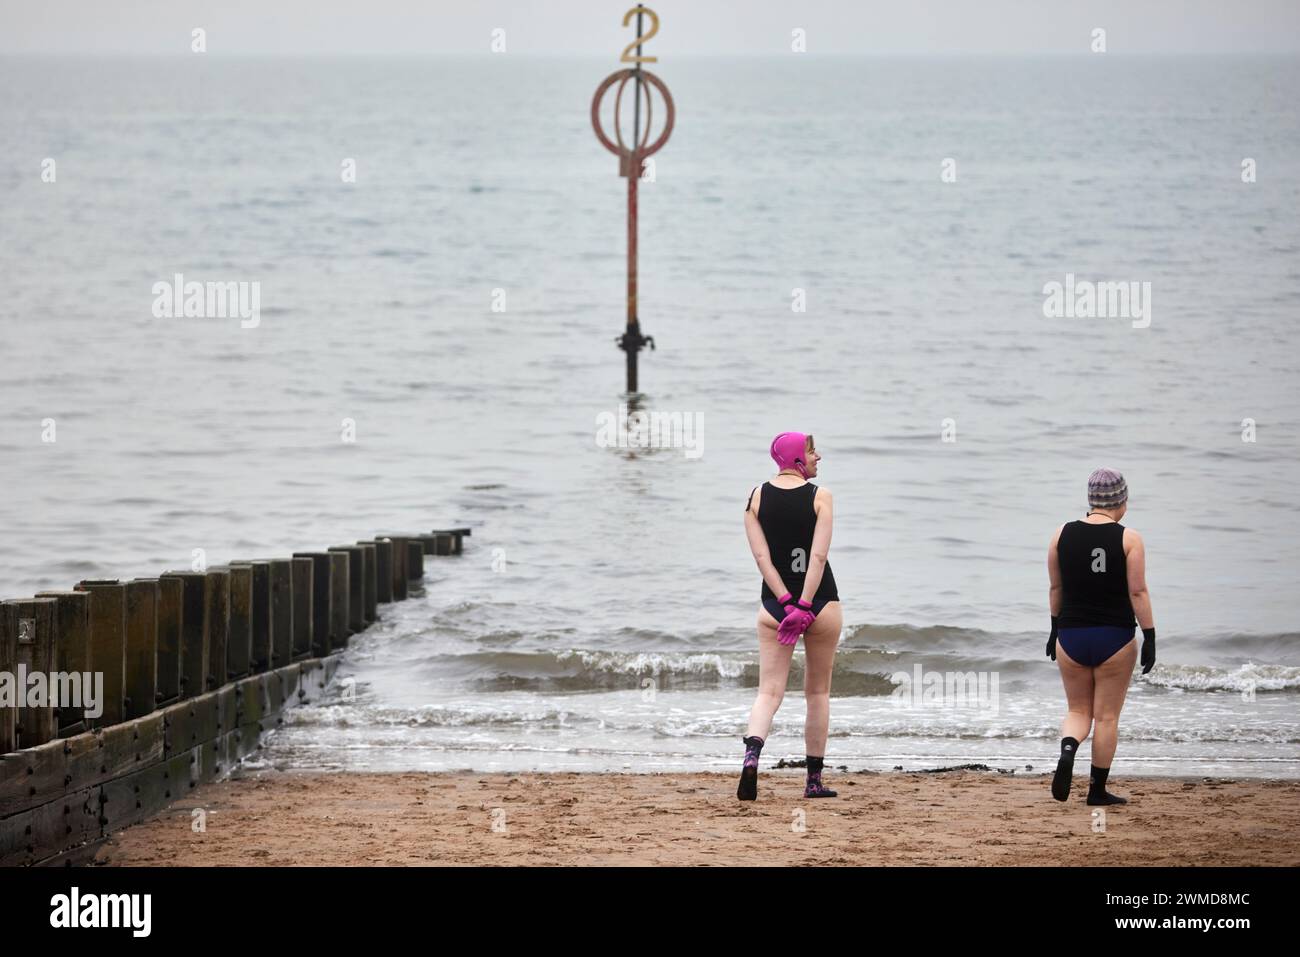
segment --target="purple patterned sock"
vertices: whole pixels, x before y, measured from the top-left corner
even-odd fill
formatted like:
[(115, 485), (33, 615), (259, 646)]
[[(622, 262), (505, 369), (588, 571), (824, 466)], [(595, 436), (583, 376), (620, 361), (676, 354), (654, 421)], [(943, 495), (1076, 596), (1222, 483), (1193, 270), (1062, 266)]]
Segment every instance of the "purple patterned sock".
[(738, 799), (746, 801), (756, 800), (759, 759), (764, 740), (756, 736), (742, 738), (746, 751), (740, 780), (737, 790)]
[(837, 796), (837, 792), (827, 787), (822, 783), (823, 756), (806, 756), (807, 778), (805, 789), (805, 797), (832, 797)]

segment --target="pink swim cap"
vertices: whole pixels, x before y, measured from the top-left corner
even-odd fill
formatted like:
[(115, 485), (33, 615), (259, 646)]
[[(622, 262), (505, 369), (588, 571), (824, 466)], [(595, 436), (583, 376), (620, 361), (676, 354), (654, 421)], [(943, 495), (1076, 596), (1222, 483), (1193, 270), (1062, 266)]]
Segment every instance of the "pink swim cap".
[(771, 456), (781, 470), (792, 468), (797, 469), (803, 478), (807, 478), (805, 457), (807, 445), (807, 437), (804, 433), (794, 432), (783, 432), (775, 437), (772, 443), (770, 451)]

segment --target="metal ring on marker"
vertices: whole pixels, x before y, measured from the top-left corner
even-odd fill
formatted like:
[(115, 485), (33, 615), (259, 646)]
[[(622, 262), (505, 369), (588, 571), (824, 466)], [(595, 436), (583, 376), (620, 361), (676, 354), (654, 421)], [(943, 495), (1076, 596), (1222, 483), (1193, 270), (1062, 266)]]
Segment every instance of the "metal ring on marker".
[[(593, 98), (591, 112), (592, 125), (598, 140), (610, 151), (626, 162), (633, 155), (622, 139), (618, 121), (622, 90), (638, 71), (631, 69), (618, 70), (606, 78), (597, 89)], [(645, 133), (636, 151), (640, 158), (648, 157), (659, 150), (667, 141), (673, 129), (675, 118), (675, 106), (668, 88), (655, 74), (641, 69), (640, 75), (647, 85), (646, 92), (647, 112)], [(602, 99), (610, 87), (616, 83), (620, 83), (615, 106), (615, 131), (616, 141), (610, 139), (600, 125), (600, 107)], [(651, 111), (650, 86), (658, 90), (664, 101), (666, 112), (665, 126), (657, 139), (650, 146), (645, 144), (649, 140)]]

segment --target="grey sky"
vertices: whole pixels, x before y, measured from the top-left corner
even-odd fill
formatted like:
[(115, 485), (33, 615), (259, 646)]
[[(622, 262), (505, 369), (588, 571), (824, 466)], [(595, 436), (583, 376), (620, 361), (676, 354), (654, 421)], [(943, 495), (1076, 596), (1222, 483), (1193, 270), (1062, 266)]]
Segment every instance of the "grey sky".
[[(810, 54), (1086, 54), (1092, 28), (1105, 27), (1111, 54), (1300, 52), (1300, 0), (860, 0), (651, 0), (662, 21), (660, 34), (645, 51), (662, 55), (788, 53), (792, 28), (805, 28)], [(208, 33), (208, 54), (487, 54), (493, 28), (505, 28), (508, 54), (617, 56), (632, 34), (620, 24), (630, 0), (181, 0), (0, 0), (0, 53), (130, 54), (161, 55), (189, 53), (190, 30), (202, 26)]]

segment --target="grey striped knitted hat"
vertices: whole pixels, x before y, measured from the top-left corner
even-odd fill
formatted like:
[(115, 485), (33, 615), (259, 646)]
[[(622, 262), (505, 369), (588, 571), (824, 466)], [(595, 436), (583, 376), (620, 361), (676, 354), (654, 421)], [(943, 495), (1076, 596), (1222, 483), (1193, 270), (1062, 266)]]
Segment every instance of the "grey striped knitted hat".
[(1116, 508), (1125, 503), (1128, 497), (1128, 489), (1125, 479), (1119, 471), (1108, 467), (1103, 467), (1095, 470), (1088, 478), (1088, 500), (1090, 508)]

